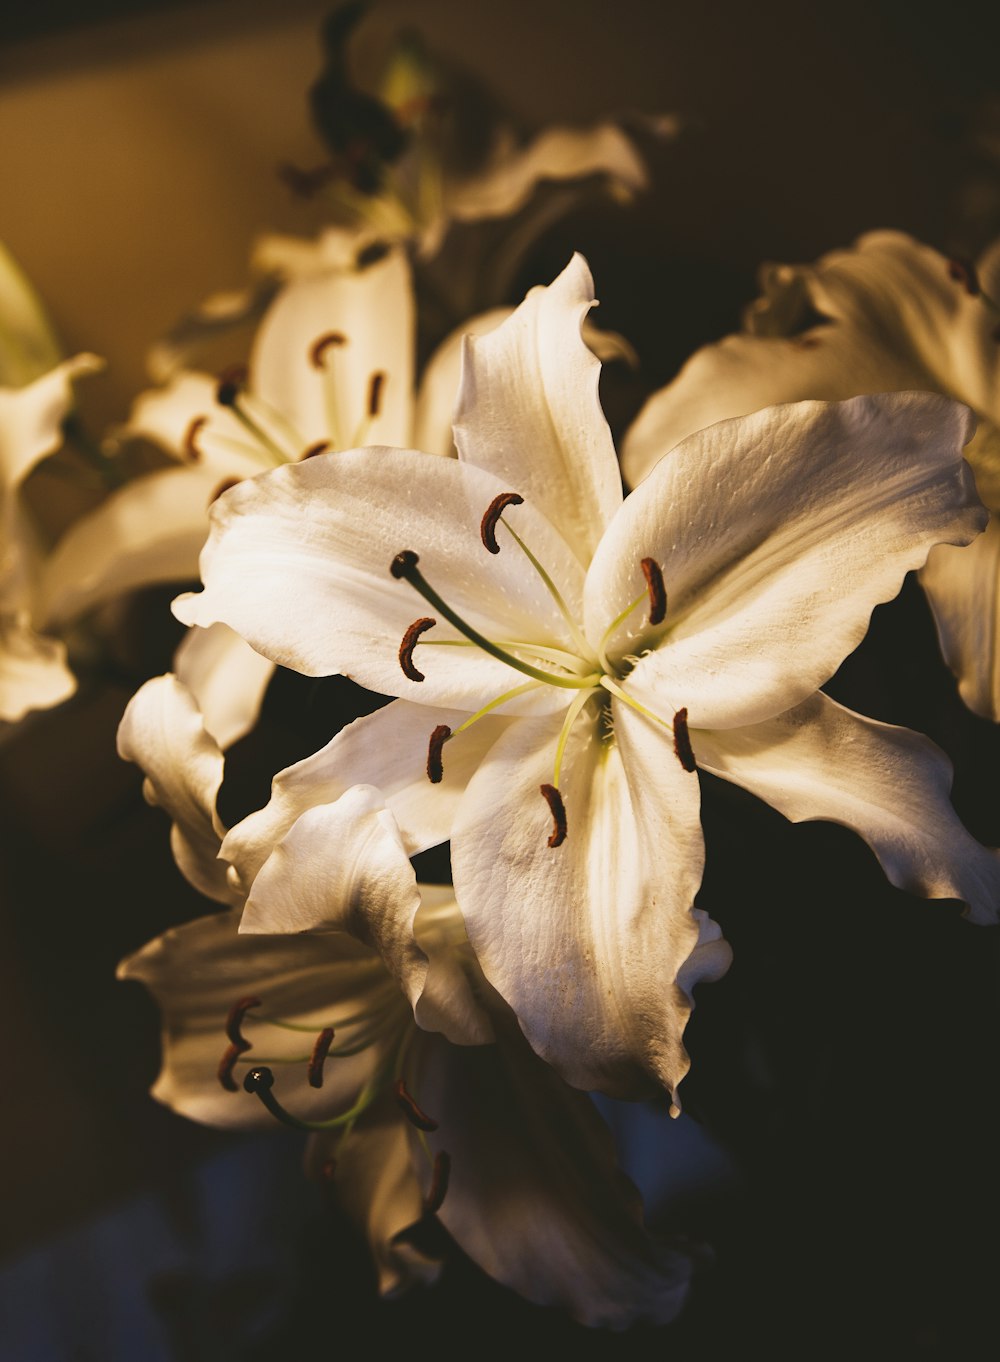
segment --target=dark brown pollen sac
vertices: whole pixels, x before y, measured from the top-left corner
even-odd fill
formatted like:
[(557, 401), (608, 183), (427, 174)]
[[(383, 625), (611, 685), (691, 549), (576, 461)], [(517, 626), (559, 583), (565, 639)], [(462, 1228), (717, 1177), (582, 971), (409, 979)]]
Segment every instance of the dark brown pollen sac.
[(662, 572), (656, 561), (651, 558), (643, 558), (640, 563), (646, 582), (650, 602), (649, 621), (650, 625), (659, 625), (665, 617), (667, 606), (667, 599)]
[(419, 557), (413, 550), (404, 550), (395, 555), (391, 562), (389, 570), (392, 576), (398, 580), (410, 577), (419, 562)]
[(412, 655), (421, 635), (436, 625), (436, 619), (428, 617), (423, 617), (415, 621), (407, 628), (400, 645), (398, 657), (401, 668), (406, 677), (415, 682), (423, 682), (425, 678), (424, 674), (415, 666)]
[(300, 463), (330, 451), (332, 448), (331, 442), (326, 439), (322, 439), (315, 442), (306, 448), (300, 457)]
[(981, 289), (975, 265), (969, 260), (962, 258), (953, 258), (948, 261), (948, 276), (954, 281), (961, 284), (972, 298), (979, 296)]
[(430, 783), (440, 783), (443, 778), (443, 758), (442, 754), (444, 743), (453, 735), (450, 727), (442, 724), (434, 728), (429, 740), (427, 763), (427, 775)]
[(499, 521), (504, 511), (510, 506), (523, 504), (524, 498), (516, 492), (504, 492), (494, 498), (487, 509), (482, 519), (480, 531), (483, 544), (490, 553), (497, 554), (501, 551), (496, 536), (496, 532)]
[(246, 1049), (250, 1048), (248, 1044), (241, 1044), (233, 1042), (229, 1045), (220, 1060), (217, 1071), (218, 1080), (223, 1088), (231, 1092), (238, 1092), (238, 1086), (233, 1075), (236, 1064)]
[(697, 764), (691, 743), (688, 725), (688, 709), (683, 707), (675, 713), (673, 722), (674, 740), (674, 751), (683, 769), (689, 773), (697, 770)]
[(394, 1092), (397, 1103), (405, 1116), (417, 1129), (427, 1132), (432, 1132), (438, 1130), (438, 1123), (421, 1109), (412, 1095), (407, 1089), (404, 1078), (400, 1077), (395, 1083)]
[(243, 1036), (241, 1028), (248, 1010), (261, 1006), (261, 999), (254, 995), (247, 995), (238, 999), (230, 1009), (225, 1022), (225, 1033), (230, 1042), (241, 1047), (242, 1051), (250, 1048), (250, 1042)]
[(548, 804), (553, 820), (553, 829), (546, 844), (551, 848), (555, 848), (561, 845), (567, 836), (567, 822), (565, 808), (560, 791), (554, 786), (550, 784), (541, 784), (540, 791)]
[(435, 1155), (430, 1186), (424, 1202), (425, 1213), (431, 1215), (436, 1214), (440, 1209), (444, 1201), (448, 1189), (451, 1167), (451, 1160), (449, 1154), (444, 1151), (440, 1151)]
[(314, 1088), (321, 1088), (323, 1083), (323, 1067), (335, 1035), (334, 1028), (327, 1027), (320, 1031), (315, 1041), (308, 1065), (308, 1083)]
[(248, 375), (248, 371), (246, 365), (233, 365), (226, 369), (219, 375), (216, 393), (216, 401), (221, 405), (227, 407), (234, 406), (241, 390), (245, 387)]
[(382, 401), (387, 380), (387, 375), (380, 371), (372, 374), (369, 381), (368, 402), (368, 416), (373, 419), (380, 415)]
[(321, 371), (325, 366), (325, 358), (327, 351), (331, 348), (339, 348), (347, 344), (347, 337), (340, 331), (330, 331), (320, 336), (310, 345), (308, 353), (310, 362), (313, 368)]
[(202, 452), (198, 445), (197, 440), (198, 435), (208, 422), (208, 417), (203, 415), (194, 418), (189, 424), (185, 432), (182, 443), (182, 448), (185, 455), (191, 462), (198, 463), (202, 458)]

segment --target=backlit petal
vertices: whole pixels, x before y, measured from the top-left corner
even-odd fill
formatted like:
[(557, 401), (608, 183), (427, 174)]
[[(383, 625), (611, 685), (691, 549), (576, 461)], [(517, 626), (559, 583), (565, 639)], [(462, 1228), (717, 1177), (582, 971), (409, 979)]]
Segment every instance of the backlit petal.
[(993, 514), (985, 532), (964, 549), (943, 545), (934, 549), (919, 576), (933, 610), (944, 657), (957, 676), (962, 699), (975, 714), (1000, 722), (1000, 520)]
[(249, 732), (256, 722), (265, 691), (274, 672), (273, 664), (252, 650), (240, 637), (224, 625), (218, 624), (205, 630), (193, 629), (188, 632), (175, 653), (174, 670), (177, 680), (191, 691), (202, 714), (205, 727), (223, 750)]

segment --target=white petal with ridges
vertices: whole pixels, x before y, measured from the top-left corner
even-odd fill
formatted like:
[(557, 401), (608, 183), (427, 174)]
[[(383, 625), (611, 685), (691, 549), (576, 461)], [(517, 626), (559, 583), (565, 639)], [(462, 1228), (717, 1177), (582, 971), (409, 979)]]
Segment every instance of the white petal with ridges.
[(943, 655), (958, 678), (960, 697), (973, 712), (996, 722), (1000, 720), (1000, 519), (992, 514), (987, 530), (964, 549), (943, 545), (933, 550), (919, 576), (934, 614)]

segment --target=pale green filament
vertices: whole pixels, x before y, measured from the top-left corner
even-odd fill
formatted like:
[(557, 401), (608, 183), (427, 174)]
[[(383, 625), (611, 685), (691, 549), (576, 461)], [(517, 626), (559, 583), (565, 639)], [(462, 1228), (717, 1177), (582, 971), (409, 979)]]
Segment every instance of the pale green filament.
[[(579, 657), (562, 649), (520, 640), (497, 640), (499, 646), (518, 652), (529, 652), (539, 659), (550, 661), (580, 673), (584, 665)], [(421, 637), (419, 641), (420, 647), (473, 647), (478, 645), (467, 639), (433, 639)]]
[[(452, 732), (452, 737), (468, 728), (477, 721), (504, 703), (520, 695), (539, 688), (542, 683), (534, 681), (529, 681), (510, 690), (497, 697), (483, 706)], [(583, 692), (584, 697), (589, 692)]]
[(603, 635), (598, 648), (598, 659), (605, 672), (614, 671), (606, 655), (606, 648), (610, 639), (618, 628), (637, 607), (647, 600), (648, 592), (643, 592), (614, 619)]
[(245, 409), (235, 398), (231, 403), (226, 404), (240, 423), (251, 433), (260, 446), (269, 453), (279, 466), (292, 461), (292, 457), (284, 451), (280, 447), (263, 428)]
[(627, 694), (624, 689), (605, 675), (600, 678), (600, 685), (632, 708), (646, 717), (660, 724), (671, 732), (674, 732), (674, 725), (655, 713)]
[(562, 760), (571, 729), (576, 719), (596, 689), (596, 685), (591, 690), (582, 692), (574, 698), (568, 708), (557, 743), (554, 766), (553, 785), (558, 790)]
[(569, 611), (565, 601), (546, 570), (518, 534), (501, 516), (499, 522), (509, 532), (538, 574), (552, 597), (573, 636), (583, 658), (592, 665), (598, 661), (589, 645)]

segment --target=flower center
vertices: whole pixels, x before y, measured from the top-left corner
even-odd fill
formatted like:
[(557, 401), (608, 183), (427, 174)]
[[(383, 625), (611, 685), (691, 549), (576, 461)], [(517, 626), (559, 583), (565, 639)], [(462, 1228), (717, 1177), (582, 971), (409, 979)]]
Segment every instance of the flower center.
[(688, 730), (686, 707), (677, 709), (671, 722), (639, 703), (622, 685), (627, 670), (610, 660), (606, 649), (617, 630), (633, 612), (648, 600), (648, 624), (655, 627), (663, 623), (667, 613), (667, 596), (661, 567), (651, 556), (640, 560), (646, 587), (611, 623), (594, 650), (545, 567), (503, 515), (506, 511), (523, 503), (524, 498), (516, 492), (503, 492), (493, 499), (482, 517), (479, 536), (489, 554), (499, 554), (498, 528), (503, 527), (539, 576), (563, 618), (577, 651), (531, 641), (488, 638), (453, 609), (420, 572), (418, 553), (406, 548), (393, 557), (389, 571), (396, 580), (405, 580), (463, 637), (459, 639), (428, 639), (424, 636), (438, 624), (435, 616), (416, 619), (405, 632), (399, 648), (399, 662), (404, 675), (413, 682), (424, 682), (425, 675), (413, 660), (416, 647), (475, 647), (528, 677), (529, 681), (504, 692), (481, 707), (453, 732), (447, 725), (438, 725), (429, 736), (427, 778), (434, 784), (443, 780), (443, 750), (445, 743), (503, 704), (544, 685), (577, 692), (569, 702), (555, 750), (552, 781), (539, 787), (554, 821), (548, 845), (554, 848), (562, 845), (567, 835), (566, 809), (559, 786), (562, 761), (571, 730), (590, 699), (601, 692), (612, 695), (672, 733), (675, 754), (685, 771), (694, 772), (696, 764)]

